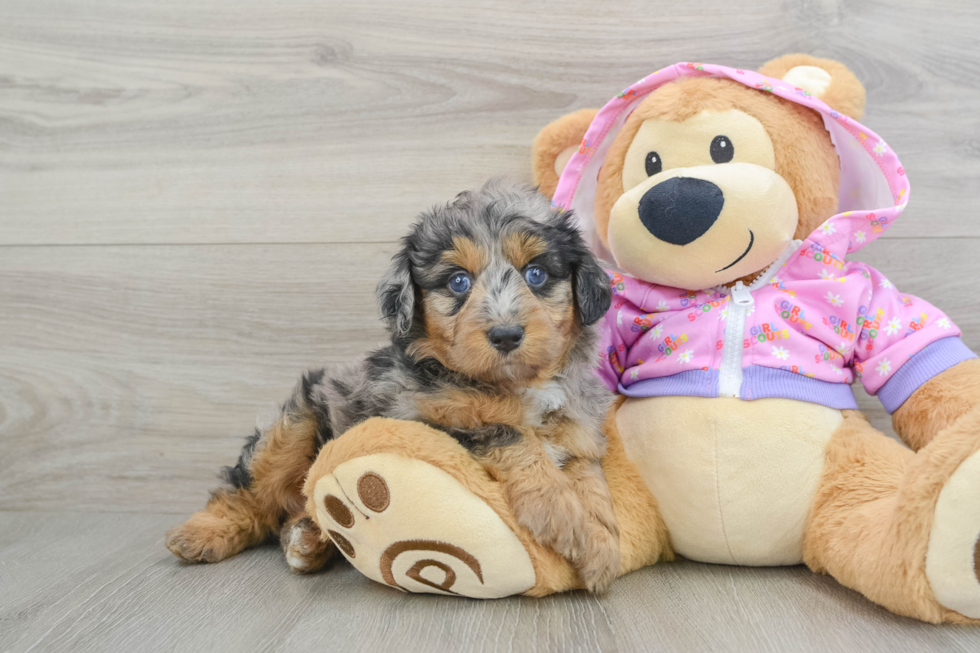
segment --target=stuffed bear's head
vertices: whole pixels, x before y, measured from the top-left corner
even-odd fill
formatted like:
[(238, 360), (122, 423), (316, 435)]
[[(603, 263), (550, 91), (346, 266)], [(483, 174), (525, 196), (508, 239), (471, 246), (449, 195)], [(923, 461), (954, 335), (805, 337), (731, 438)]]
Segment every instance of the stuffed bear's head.
[[(735, 81), (713, 77), (683, 77), (655, 89), (632, 111), (606, 153), (597, 181), (594, 215), (598, 235), (621, 269), (646, 281), (686, 289), (702, 289), (751, 279), (777, 259), (794, 238), (804, 238), (838, 210), (839, 160), (821, 116), (815, 111), (772, 94), (749, 88)], [(767, 63), (758, 71), (818, 97), (834, 109), (857, 120), (863, 112), (866, 92), (854, 75), (840, 63), (803, 55), (788, 55)], [(533, 148), (534, 177), (542, 192), (552, 197), (563, 168), (580, 143), (597, 111), (583, 110), (565, 116), (547, 126), (535, 140)]]

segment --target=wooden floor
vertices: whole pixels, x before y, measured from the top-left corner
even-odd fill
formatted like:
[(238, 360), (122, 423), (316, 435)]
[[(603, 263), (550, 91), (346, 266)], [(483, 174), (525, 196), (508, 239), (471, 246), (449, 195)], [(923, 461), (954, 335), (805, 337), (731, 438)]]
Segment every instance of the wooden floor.
[[(868, 86), (867, 122), (900, 153), (914, 188), (911, 205), (896, 225), (860, 257), (888, 273), (897, 286), (941, 305), (963, 327), (967, 344), (980, 350), (980, 229), (975, 200), (980, 186), (980, 5), (972, 1), (727, 0), (570, 2), (402, 0), (340, 2), (328, 0), (0, 0), (0, 651), (229, 650), (650, 650), (978, 651), (980, 629), (928, 626), (891, 615), (825, 577), (800, 569), (750, 569), (680, 563), (642, 570), (623, 579), (601, 600), (581, 594), (490, 602), (402, 595), (341, 566), (312, 577), (292, 577), (275, 548), (258, 549), (216, 566), (182, 566), (162, 547), (162, 532), (202, 504), (219, 465), (229, 463), (259, 414), (276, 406), (305, 366), (350, 360), (382, 339), (371, 294), (397, 239), (416, 212), (496, 174), (529, 179), (529, 145), (537, 129), (564, 112), (603, 103), (614, 92), (664, 64), (690, 59), (752, 68), (785, 51), (804, 51), (845, 60)], [(891, 429), (875, 399), (860, 397), (878, 427)]]

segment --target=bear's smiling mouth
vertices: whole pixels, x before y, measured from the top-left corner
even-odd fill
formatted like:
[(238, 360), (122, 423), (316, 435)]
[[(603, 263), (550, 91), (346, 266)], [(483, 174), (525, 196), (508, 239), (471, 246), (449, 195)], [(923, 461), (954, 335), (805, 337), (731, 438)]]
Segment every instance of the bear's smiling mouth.
[(716, 271), (716, 273), (721, 272), (730, 268), (734, 266), (746, 256), (754, 245), (754, 234), (750, 228), (749, 232), (750, 236), (750, 241), (745, 251), (736, 259), (728, 265)]

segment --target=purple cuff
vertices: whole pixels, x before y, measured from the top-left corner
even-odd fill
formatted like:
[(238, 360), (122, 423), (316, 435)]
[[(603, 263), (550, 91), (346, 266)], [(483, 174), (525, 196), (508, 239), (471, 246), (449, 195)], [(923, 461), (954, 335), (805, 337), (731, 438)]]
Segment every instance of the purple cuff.
[(911, 357), (893, 375), (878, 391), (877, 395), (889, 414), (893, 413), (922, 385), (945, 370), (965, 360), (978, 357), (957, 336), (951, 336), (933, 342)]

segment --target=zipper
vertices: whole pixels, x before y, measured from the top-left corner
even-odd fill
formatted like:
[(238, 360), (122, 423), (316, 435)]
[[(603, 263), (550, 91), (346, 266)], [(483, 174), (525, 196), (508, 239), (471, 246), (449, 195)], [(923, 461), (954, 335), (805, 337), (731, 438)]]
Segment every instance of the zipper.
[(722, 361), (719, 373), (719, 396), (739, 398), (743, 375), (743, 357), (746, 319), (754, 302), (753, 292), (769, 284), (777, 272), (802, 245), (802, 241), (794, 240), (787, 246), (782, 255), (748, 286), (739, 280), (730, 290), (721, 286), (715, 289), (722, 294), (728, 294), (728, 310), (724, 332)]
[(747, 314), (749, 309), (754, 303), (751, 291), (744, 285), (742, 281), (738, 281), (731, 291), (724, 335), (723, 354), (719, 377), (719, 396), (740, 398), (740, 388), (743, 376), (742, 367), (742, 359), (745, 324)]

